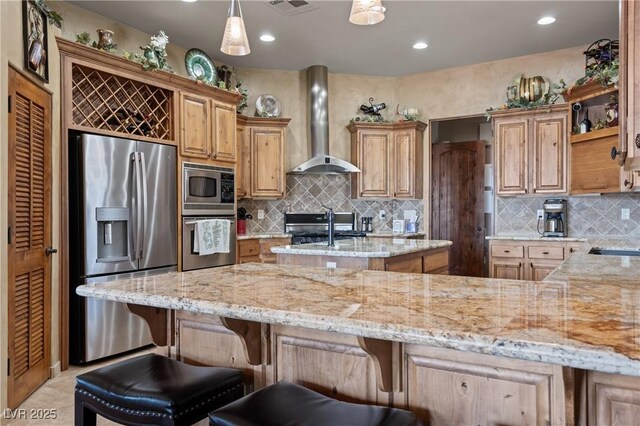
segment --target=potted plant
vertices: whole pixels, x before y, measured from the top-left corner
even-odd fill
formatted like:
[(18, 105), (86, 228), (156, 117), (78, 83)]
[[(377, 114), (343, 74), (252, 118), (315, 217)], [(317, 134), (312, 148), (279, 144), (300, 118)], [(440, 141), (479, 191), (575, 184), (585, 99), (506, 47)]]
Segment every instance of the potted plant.
[(243, 207), (241, 207), (237, 209), (237, 233), (238, 235), (242, 235), (246, 234), (246, 220), (249, 219), (253, 219), (252, 215), (247, 213), (246, 209)]

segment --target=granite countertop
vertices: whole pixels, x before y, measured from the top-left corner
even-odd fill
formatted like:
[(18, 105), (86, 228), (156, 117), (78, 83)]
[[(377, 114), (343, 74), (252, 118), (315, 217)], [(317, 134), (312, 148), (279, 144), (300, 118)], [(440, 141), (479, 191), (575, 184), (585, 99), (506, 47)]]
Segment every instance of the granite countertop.
[(318, 255), (346, 257), (377, 258), (383, 258), (390, 257), (437, 248), (447, 247), (452, 245), (452, 241), (440, 240), (428, 240), (397, 238), (351, 238), (343, 240), (335, 240), (335, 247), (329, 247), (326, 242), (322, 243), (313, 243), (297, 245), (289, 245), (277, 247), (272, 247), (271, 252), (279, 254)]
[(422, 237), (426, 236), (426, 232), (421, 231), (409, 233), (410, 232), (396, 233), (389, 231), (376, 231), (374, 232), (366, 233), (367, 237), (368, 236), (379, 238), (385, 237), (394, 238)]
[(248, 234), (237, 235), (237, 240), (261, 239), (274, 239), (287, 238), (291, 238), (291, 234), (285, 233), (246, 233)]
[(586, 238), (576, 237), (543, 237), (539, 235), (533, 235), (529, 236), (525, 235), (507, 235), (505, 236), (487, 236), (486, 239), (489, 240), (496, 240), (519, 241), (545, 241), (552, 242), (556, 241), (565, 242), (584, 242), (588, 240)]
[[(420, 274), (405, 274), (380, 271), (362, 271), (253, 263), (80, 286), (77, 291), (79, 295), (123, 302), (216, 315), (267, 323), (288, 325), (408, 343), (412, 343), (542, 362), (595, 371), (640, 376), (640, 286), (636, 275), (640, 265), (640, 258), (630, 259), (631, 267), (619, 269), (619, 258), (600, 256), (593, 268), (585, 269), (597, 256), (577, 252), (564, 264), (566, 278), (537, 282)], [(616, 277), (608, 278), (609, 271), (618, 271)], [(591, 278), (592, 273), (600, 277), (597, 282)]]

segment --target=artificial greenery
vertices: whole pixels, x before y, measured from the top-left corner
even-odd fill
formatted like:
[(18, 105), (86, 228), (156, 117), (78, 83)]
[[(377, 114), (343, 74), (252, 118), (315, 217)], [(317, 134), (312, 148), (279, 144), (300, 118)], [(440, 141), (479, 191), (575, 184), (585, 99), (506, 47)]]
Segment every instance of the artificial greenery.
[(566, 94), (570, 94), (573, 89), (586, 85), (595, 81), (599, 83), (604, 87), (606, 87), (619, 84), (619, 60), (615, 59), (611, 63), (605, 64), (597, 68), (589, 69), (585, 70), (585, 76), (580, 78), (571, 86), (565, 90)]
[(57, 28), (61, 28), (63, 19), (57, 12), (53, 10), (47, 5), (46, 0), (33, 0), (34, 5), (43, 13), (44, 13), (47, 18), (48, 23), (53, 25), (57, 27)]
[(385, 119), (381, 116), (373, 115), (365, 115), (363, 116), (358, 116), (354, 118), (351, 119), (350, 122), (355, 122), (374, 123), (387, 123), (391, 122)]
[(76, 35), (76, 42), (84, 45), (92, 47), (97, 49), (106, 51), (110, 53), (114, 53), (117, 51), (118, 45), (113, 43), (106, 45), (101, 49), (96, 41), (92, 41), (89, 33), (85, 31)]
[(163, 70), (161, 71), (173, 72), (167, 61), (168, 56), (166, 52), (166, 46), (169, 41), (169, 37), (165, 34), (163, 30), (160, 30), (157, 36), (151, 36), (151, 40), (149, 44), (144, 46), (139, 46), (143, 51), (142, 55), (135, 53), (124, 51), (123, 55), (126, 59), (140, 63), (144, 71)]

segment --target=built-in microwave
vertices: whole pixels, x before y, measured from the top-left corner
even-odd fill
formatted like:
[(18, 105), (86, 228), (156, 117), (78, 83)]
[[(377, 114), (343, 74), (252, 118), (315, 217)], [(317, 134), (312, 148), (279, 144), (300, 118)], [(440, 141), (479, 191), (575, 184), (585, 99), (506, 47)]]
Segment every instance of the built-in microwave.
[(221, 215), (234, 215), (235, 176), (234, 169), (195, 163), (183, 162), (182, 167), (183, 186), (182, 191), (182, 216)]

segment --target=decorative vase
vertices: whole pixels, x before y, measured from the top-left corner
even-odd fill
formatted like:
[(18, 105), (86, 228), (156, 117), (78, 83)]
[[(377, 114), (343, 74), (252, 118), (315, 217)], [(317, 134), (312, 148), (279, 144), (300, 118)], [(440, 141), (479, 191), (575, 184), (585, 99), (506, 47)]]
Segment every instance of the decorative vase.
[(110, 30), (102, 29), (97, 29), (98, 37), (98, 41), (97, 48), (103, 50), (108, 50), (113, 44), (113, 38), (114, 32)]

